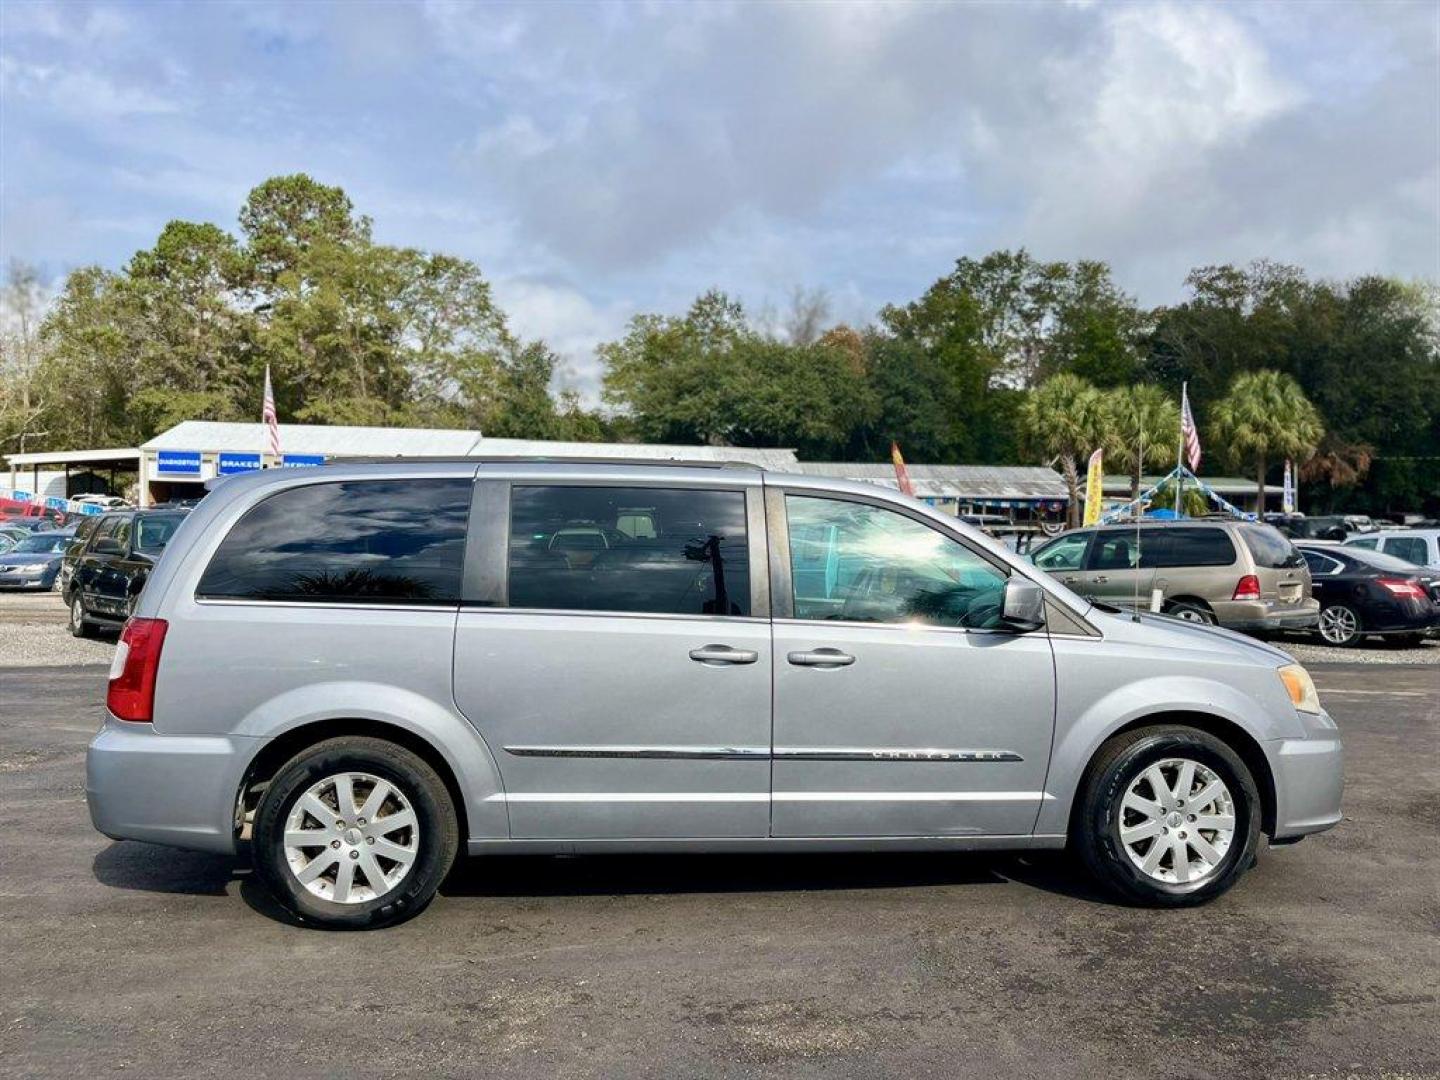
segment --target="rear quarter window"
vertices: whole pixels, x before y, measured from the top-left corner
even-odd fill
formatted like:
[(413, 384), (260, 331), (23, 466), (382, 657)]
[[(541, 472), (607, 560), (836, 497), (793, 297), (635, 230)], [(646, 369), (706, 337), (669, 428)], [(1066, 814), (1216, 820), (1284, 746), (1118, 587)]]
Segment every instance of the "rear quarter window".
[(1257, 566), (1270, 569), (1297, 566), (1303, 561), (1297, 550), (1283, 534), (1273, 527), (1266, 525), (1244, 526), (1238, 530)]
[(459, 603), (467, 523), (473, 485), (469, 478), (445, 479), (329, 482), (288, 489), (269, 496), (246, 512), (225, 537), (200, 580), (197, 597), (224, 599), (379, 604), (450, 604)]
[(1228, 534), (1221, 528), (1193, 527), (1164, 529), (1162, 542), (1158, 544), (1154, 564), (1158, 567), (1180, 567), (1231, 566), (1237, 560), (1237, 552)]

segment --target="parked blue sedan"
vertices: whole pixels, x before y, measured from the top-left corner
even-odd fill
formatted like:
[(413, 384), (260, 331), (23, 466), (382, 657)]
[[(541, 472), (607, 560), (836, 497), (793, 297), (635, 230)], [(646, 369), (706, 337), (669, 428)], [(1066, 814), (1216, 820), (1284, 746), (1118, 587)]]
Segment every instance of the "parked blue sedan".
[(18, 589), (41, 591), (53, 589), (60, 568), (63, 554), (74, 537), (74, 529), (61, 529), (34, 533), (0, 554), (0, 589)]

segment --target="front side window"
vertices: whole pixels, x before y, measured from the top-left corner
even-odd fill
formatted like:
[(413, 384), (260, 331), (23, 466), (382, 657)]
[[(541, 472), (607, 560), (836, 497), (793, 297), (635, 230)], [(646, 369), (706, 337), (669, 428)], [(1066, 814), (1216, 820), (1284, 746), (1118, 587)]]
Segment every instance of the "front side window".
[(201, 597), (258, 600), (358, 603), (453, 604), (459, 601), (467, 523), (473, 485), (470, 479), (323, 482), (285, 490), (263, 500), (247, 512), (225, 537), (202, 578), (196, 594)]
[(690, 615), (750, 615), (750, 575), (745, 499), (743, 491), (589, 486), (516, 486), (512, 489), (508, 566), (508, 603), (515, 608)]
[(1078, 570), (1082, 567), (1091, 533), (1072, 533), (1061, 537), (1046, 545), (1036, 553), (1033, 560), (1035, 565), (1048, 571), (1065, 570)]
[(790, 495), (786, 497), (794, 614), (799, 619), (892, 623), (915, 622), (951, 627), (994, 628), (1000, 624), (1005, 574), (959, 542), (903, 514), (869, 505), (822, 498)]

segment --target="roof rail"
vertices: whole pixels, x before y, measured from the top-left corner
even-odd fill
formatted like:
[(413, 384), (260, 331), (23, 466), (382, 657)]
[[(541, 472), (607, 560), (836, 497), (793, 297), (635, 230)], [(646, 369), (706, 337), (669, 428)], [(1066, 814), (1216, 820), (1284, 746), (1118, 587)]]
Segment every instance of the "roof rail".
[(751, 462), (731, 460), (601, 456), (548, 455), (445, 455), (357, 456), (334, 455), (327, 457), (327, 463), (344, 464), (394, 464), (417, 463), (606, 465), (619, 465), (641, 467), (731, 468), (766, 471), (765, 466)]

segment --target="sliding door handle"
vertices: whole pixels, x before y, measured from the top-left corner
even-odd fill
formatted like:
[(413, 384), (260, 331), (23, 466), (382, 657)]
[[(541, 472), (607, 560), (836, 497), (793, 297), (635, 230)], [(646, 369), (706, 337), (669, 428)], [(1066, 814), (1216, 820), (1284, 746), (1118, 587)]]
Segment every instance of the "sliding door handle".
[(754, 650), (740, 650), (719, 644), (712, 644), (690, 650), (688, 654), (691, 660), (713, 665), (722, 664), (753, 664), (759, 659), (759, 653)]
[(833, 648), (822, 648), (814, 650), (789, 652), (786, 657), (790, 665), (828, 668), (848, 666), (855, 662), (855, 657)]

